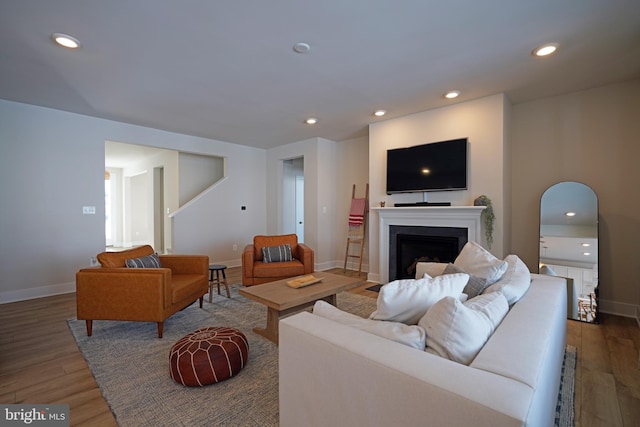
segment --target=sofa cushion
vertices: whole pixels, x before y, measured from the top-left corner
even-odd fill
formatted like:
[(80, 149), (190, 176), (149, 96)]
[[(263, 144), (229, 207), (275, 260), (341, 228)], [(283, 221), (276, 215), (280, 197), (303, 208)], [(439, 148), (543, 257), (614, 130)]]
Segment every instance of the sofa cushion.
[(566, 292), (565, 279), (532, 274), (533, 283), (521, 300), (510, 309), (509, 313), (472, 363), (472, 367), (518, 381), (537, 391), (545, 390), (542, 384), (558, 381), (564, 353), (567, 326), (566, 313)]
[(292, 250), (290, 244), (283, 244), (283, 245), (264, 247), (262, 248), (263, 258), (263, 262), (267, 263), (274, 262), (281, 262), (292, 261)]
[(526, 265), (517, 255), (509, 255), (504, 259), (508, 265), (506, 272), (500, 280), (487, 288), (484, 292), (486, 293), (500, 291), (505, 295), (510, 305), (514, 304), (526, 293), (530, 286), (531, 282), (531, 274)]
[(273, 263), (267, 263), (260, 261), (254, 263), (253, 272), (254, 277), (266, 278), (271, 277), (277, 278), (280, 277), (291, 277), (305, 274), (304, 266), (299, 260), (293, 260), (293, 261)]
[(486, 279), (488, 284), (490, 285), (499, 280), (505, 272), (507, 268), (507, 262), (499, 259), (475, 242), (467, 242), (454, 262), (455, 265), (463, 269), (466, 273), (484, 278)]
[[(481, 294), (484, 289), (489, 286), (486, 279), (481, 277), (469, 274), (469, 279), (462, 292), (467, 295), (469, 299)], [(453, 264), (449, 263), (444, 270), (443, 274), (468, 273), (461, 268)]]
[(172, 275), (171, 282), (171, 296), (172, 300), (171, 303), (174, 304), (184, 300), (194, 294), (196, 294), (201, 287), (208, 288), (208, 278), (206, 275), (194, 274), (178, 274)]
[(356, 328), (364, 331), (420, 350), (424, 350), (426, 336), (423, 328), (415, 325), (411, 326), (396, 322), (381, 321), (366, 319), (350, 313), (345, 312), (330, 304), (322, 300), (320, 300), (315, 303), (313, 310), (313, 314), (335, 321), (340, 324)]
[(458, 299), (468, 280), (468, 274), (452, 274), (433, 278), (411, 279), (396, 280), (381, 287), (377, 301), (377, 309), (370, 315), (369, 319), (400, 322), (410, 325), (415, 325), (430, 307), (445, 296), (452, 296)]
[(158, 255), (159, 254), (155, 253), (153, 254), (137, 258), (126, 259), (125, 263), (128, 268), (161, 268), (162, 266)]
[(153, 254), (154, 252), (153, 248), (149, 245), (145, 245), (134, 248), (118, 252), (103, 252), (97, 255), (97, 259), (100, 263), (102, 267), (109, 268), (122, 268), (126, 267), (126, 260), (129, 259), (137, 258)]
[(444, 271), (448, 264), (447, 263), (427, 262), (418, 262), (416, 265), (416, 273), (415, 278), (418, 279), (423, 278), (426, 273), (429, 277), (434, 277), (442, 275)]
[[(503, 295), (498, 293), (490, 298), (484, 295), (478, 298), (490, 299), (481, 305), (477, 300), (463, 303), (454, 297), (445, 297), (432, 306), (420, 320), (418, 325), (424, 328), (427, 334), (426, 344), (428, 352), (467, 365), (473, 361), (495, 329), (494, 325), (499, 323), (508, 311), (508, 304)], [(497, 316), (491, 320), (490, 315)]]

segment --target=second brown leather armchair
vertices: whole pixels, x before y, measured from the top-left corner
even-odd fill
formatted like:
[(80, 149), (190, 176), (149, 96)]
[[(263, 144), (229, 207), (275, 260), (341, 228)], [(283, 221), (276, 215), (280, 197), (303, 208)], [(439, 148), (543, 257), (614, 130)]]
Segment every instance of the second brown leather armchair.
[[(314, 253), (312, 249), (303, 243), (298, 243), (296, 234), (288, 234), (286, 235), (262, 236), (255, 236), (252, 244), (247, 245), (244, 249), (242, 256), (242, 284), (245, 286), (251, 286), (283, 279), (295, 276), (314, 273)], [(285, 244), (290, 244), (292, 253), (293, 260), (280, 262), (264, 262), (262, 249), (266, 247), (273, 247)]]

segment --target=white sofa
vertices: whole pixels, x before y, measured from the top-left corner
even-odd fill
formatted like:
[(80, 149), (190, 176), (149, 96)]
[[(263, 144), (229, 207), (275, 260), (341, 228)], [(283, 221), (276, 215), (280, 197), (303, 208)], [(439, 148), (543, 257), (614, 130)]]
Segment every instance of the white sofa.
[(553, 425), (566, 340), (566, 321), (567, 309), (566, 282), (562, 278), (532, 274), (532, 283), (526, 294), (515, 304), (469, 366), (388, 340), (307, 312), (300, 313), (282, 320), (279, 327), (279, 389), (280, 423), (281, 427), (316, 426), (520, 426), (542, 427)]

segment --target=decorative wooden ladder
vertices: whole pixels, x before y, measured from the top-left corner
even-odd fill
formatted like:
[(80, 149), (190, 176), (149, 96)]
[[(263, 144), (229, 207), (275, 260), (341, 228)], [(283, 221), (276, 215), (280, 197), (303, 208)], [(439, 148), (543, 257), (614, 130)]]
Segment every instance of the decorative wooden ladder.
[[(355, 199), (356, 187), (354, 183), (352, 190), (352, 194), (351, 205), (349, 215), (347, 240), (344, 264), (344, 271), (346, 271), (348, 258), (359, 258), (358, 273), (361, 273), (365, 238), (366, 236), (366, 231), (368, 204), (369, 185), (367, 182), (364, 199)], [(355, 254), (350, 254), (350, 249), (351, 245), (359, 245), (359, 251)]]

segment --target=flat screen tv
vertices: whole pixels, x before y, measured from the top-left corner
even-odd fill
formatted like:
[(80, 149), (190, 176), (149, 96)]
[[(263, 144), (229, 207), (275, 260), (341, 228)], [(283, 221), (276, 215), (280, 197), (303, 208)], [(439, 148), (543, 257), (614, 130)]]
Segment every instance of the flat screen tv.
[(420, 145), (406, 148), (393, 149), (387, 150), (387, 177), (386, 194), (401, 193), (462, 190), (467, 190), (467, 138), (464, 138)]

